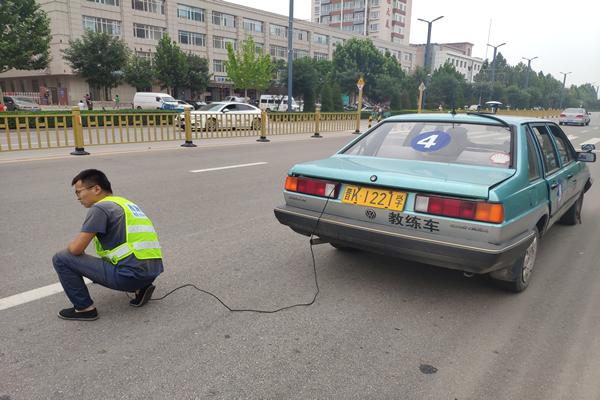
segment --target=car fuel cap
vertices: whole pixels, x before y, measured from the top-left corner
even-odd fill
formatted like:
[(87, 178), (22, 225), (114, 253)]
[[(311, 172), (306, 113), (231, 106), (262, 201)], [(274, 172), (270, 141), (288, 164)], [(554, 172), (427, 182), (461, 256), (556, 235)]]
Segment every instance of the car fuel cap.
[(372, 175), (370, 178), (370, 181), (373, 182), (374, 182), (378, 179), (376, 175)]

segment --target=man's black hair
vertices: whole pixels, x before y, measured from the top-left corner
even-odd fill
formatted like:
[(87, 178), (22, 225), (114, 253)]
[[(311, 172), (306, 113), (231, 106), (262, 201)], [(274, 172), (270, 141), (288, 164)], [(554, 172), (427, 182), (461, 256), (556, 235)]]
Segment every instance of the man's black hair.
[(77, 181), (81, 180), (84, 186), (93, 186), (98, 185), (104, 191), (112, 194), (111, 184), (105, 174), (101, 171), (94, 169), (88, 169), (81, 172), (73, 178), (72, 183), (73, 187)]

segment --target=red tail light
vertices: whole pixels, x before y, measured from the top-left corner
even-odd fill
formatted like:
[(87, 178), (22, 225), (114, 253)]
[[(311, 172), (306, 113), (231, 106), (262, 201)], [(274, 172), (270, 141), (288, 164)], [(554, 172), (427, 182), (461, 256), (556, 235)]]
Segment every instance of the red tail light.
[(560, 117), (566, 117), (566, 115), (564, 114), (560, 114)]
[(461, 200), (449, 198), (436, 197), (423, 195), (417, 195), (415, 201), (414, 210), (418, 212), (445, 216), (457, 218), (475, 220), (496, 223), (502, 223), (504, 220), (503, 206), (499, 204)]
[(583, 118), (583, 115), (577, 115), (576, 118)]
[(339, 183), (328, 182), (324, 181), (309, 179), (293, 177), (288, 176), (285, 185), (285, 190), (308, 194), (323, 197), (337, 198), (341, 184)]

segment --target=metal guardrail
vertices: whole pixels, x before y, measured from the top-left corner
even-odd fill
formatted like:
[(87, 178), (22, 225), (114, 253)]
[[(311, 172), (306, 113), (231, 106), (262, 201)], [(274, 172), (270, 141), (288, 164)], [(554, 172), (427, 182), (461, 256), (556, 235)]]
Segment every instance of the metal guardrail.
[(261, 113), (260, 118), (253, 114), (207, 114), (204, 119), (186, 109), (183, 114), (128, 113), (82, 114), (78, 107), (72, 107), (71, 114), (52, 114), (36, 115), (35, 111), (16, 115), (0, 115), (0, 152), (75, 147), (74, 155), (90, 154), (83, 149), (88, 146), (171, 141), (184, 141), (184, 147), (195, 147), (193, 139), (202, 139), (242, 137), (260, 137), (257, 141), (268, 142), (267, 135), (281, 135), (305, 133), (313, 133), (313, 137), (320, 137), (321, 129), (328, 132), (348, 130), (352, 130), (356, 124), (358, 113), (311, 113)]

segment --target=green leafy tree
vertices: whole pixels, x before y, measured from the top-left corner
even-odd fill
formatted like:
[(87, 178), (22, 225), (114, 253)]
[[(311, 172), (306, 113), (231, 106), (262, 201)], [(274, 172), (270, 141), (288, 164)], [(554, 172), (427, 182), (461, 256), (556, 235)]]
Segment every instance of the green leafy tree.
[[(302, 58), (293, 60), (292, 71), (292, 96), (297, 97), (302, 96), (310, 90), (314, 91), (319, 78), (313, 64), (309, 58)], [(284, 70), (281, 74), (284, 87), (288, 88), (288, 71)]]
[(51, 60), (49, 45), (52, 38), (49, 20), (45, 11), (40, 9), (40, 5), (34, 0), (1, 0), (0, 5), (0, 73), (13, 68), (21, 70), (38, 70), (47, 68)]
[(334, 107), (335, 112), (343, 112), (344, 110), (343, 106), (342, 95), (340, 87), (338, 84), (333, 84), (331, 88), (332, 99)]
[(316, 98), (315, 91), (311, 89), (304, 93), (303, 100), (303, 112), (312, 113), (316, 112)]
[(331, 89), (328, 82), (327, 82), (323, 85), (321, 93), (321, 111), (324, 112), (333, 112), (335, 111), (333, 101), (331, 90)]
[[(401, 105), (399, 109), (410, 109), (411, 107), (410, 99), (408, 90), (404, 89), (401, 94)], [(393, 109), (394, 109), (391, 105), (390, 107)]]
[[(392, 95), (392, 96), (390, 100), (390, 109), (393, 110), (398, 111), (402, 109), (402, 95), (399, 93), (401, 92), (397, 92)], [(409, 94), (408, 93), (404, 91), (401, 93), (406, 93), (407, 96)]]
[(154, 81), (154, 72), (150, 61), (146, 58), (135, 55), (129, 59), (123, 70), (124, 73), (123, 80), (130, 85), (136, 88), (137, 91), (142, 91), (151, 86)]
[(247, 99), (247, 89), (252, 88), (262, 91), (268, 88), (270, 84), (270, 79), (275, 75), (271, 72), (272, 68), (271, 58), (269, 54), (261, 54), (257, 52), (256, 45), (252, 37), (246, 33), (244, 41), (238, 46), (237, 53), (233, 48), (230, 42), (227, 43), (228, 60), (223, 63), (226, 68), (228, 77), (233, 80), (234, 88), (239, 89), (243, 89)]
[(183, 88), (186, 84), (186, 79), (188, 75), (188, 68), (187, 58), (175, 41), (165, 34), (157, 43), (153, 66), (156, 78), (160, 85), (161, 89), (168, 89), (169, 94), (173, 94), (173, 87), (178, 86)]
[(400, 91), (400, 83), (397, 79), (390, 76), (381, 74), (381, 75), (376, 76), (375, 83), (375, 88), (371, 92), (375, 101), (379, 103), (386, 103), (390, 100), (393, 95), (399, 95)]
[(124, 75), (123, 71), (127, 64), (131, 51), (120, 37), (101, 32), (94, 32), (87, 29), (81, 37), (74, 40), (69, 40), (69, 47), (65, 49), (61, 49), (62, 56), (74, 71), (76, 76), (84, 78), (91, 87), (101, 89), (101, 97), (103, 110), (105, 105), (104, 88), (115, 88), (122, 84)]
[(191, 90), (191, 92), (197, 94), (193, 97), (197, 98), (198, 93), (204, 93), (211, 80), (212, 75), (209, 71), (209, 61), (207, 58), (196, 55), (190, 52), (185, 56), (187, 57), (188, 71), (185, 87)]
[[(343, 91), (350, 93), (338, 78), (338, 74), (353, 69), (359, 71), (359, 78), (362, 76), (365, 83), (363, 90), (363, 95), (369, 97), (375, 86), (375, 77), (380, 74), (385, 73), (384, 66), (386, 61), (384, 55), (378, 50), (370, 39), (363, 39), (351, 38), (343, 45), (337, 45), (332, 57), (334, 78), (340, 85)], [(355, 85), (352, 94), (358, 91)], [(352, 83), (356, 85), (358, 79)]]

